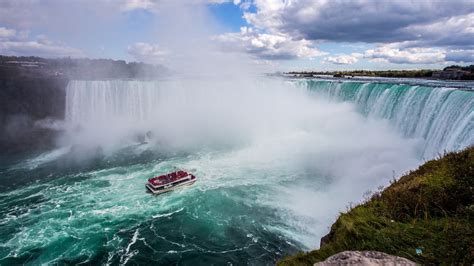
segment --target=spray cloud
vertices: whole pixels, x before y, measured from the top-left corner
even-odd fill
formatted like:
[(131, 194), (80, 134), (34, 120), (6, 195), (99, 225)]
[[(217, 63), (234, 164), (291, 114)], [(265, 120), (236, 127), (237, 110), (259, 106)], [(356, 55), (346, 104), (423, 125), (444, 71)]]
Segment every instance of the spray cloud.
[[(244, 55), (222, 53), (213, 43), (211, 37), (215, 28), (203, 5), (170, 3), (162, 6), (157, 27), (158, 38), (167, 55), (166, 61), (178, 74), (171, 79), (152, 81), (72, 81), (67, 88), (67, 114), (68, 132), (61, 144), (93, 148), (98, 147), (107, 154), (122, 152), (124, 147), (138, 146), (147, 150), (207, 155), (189, 161), (185, 166), (197, 169), (205, 187), (233, 186), (237, 183), (258, 184), (265, 181), (272, 193), (259, 195), (258, 204), (272, 206), (288, 217), (288, 223), (304, 232), (296, 238), (309, 247), (314, 247), (319, 236), (326, 230), (326, 226), (348, 201), (359, 199), (364, 191), (386, 183), (394, 172), (400, 173), (419, 163), (413, 150), (417, 143), (399, 137), (386, 122), (367, 119), (356, 112), (354, 105), (328, 102), (286, 81), (257, 77), (257, 70)], [(251, 173), (236, 179), (243, 170)]]

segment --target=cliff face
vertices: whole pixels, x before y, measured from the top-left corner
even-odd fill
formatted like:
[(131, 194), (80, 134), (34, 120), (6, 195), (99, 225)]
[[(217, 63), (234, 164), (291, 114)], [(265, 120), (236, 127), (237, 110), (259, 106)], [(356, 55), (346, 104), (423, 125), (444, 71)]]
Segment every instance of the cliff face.
[(17, 78), (9, 76), (1, 76), (0, 82), (0, 150), (5, 153), (29, 151), (53, 145), (54, 137), (59, 132), (44, 127), (38, 126), (38, 121), (46, 119), (63, 119), (65, 107), (65, 88), (69, 80), (63, 78), (38, 76)]
[(0, 79), (0, 111), (2, 122), (10, 115), (16, 114), (21, 115), (28, 115), (34, 119), (49, 117), (60, 118), (64, 118), (65, 98), (65, 88), (69, 80), (65, 79), (38, 77), (31, 77), (20, 79)]
[(97, 59), (73, 59), (69, 58), (55, 59), (48, 59), (36, 57), (26, 57), (0, 56), (0, 155), (4, 155), (14, 153), (29, 152), (54, 146), (55, 137), (61, 133), (48, 125), (50, 121), (63, 119), (65, 112), (65, 89), (69, 81), (75, 79), (85, 79), (89, 80), (102, 79), (150, 79), (169, 74), (171, 72), (164, 67), (140, 63), (127, 63), (121, 60)]
[(376, 194), (368, 201), (341, 215), (332, 226), (328, 235), (323, 237), (320, 249), (306, 253), (302, 253), (287, 257), (280, 261), (278, 265), (311, 265), (339, 252), (347, 250), (373, 250), (387, 253), (407, 258), (418, 263), (427, 264), (474, 264), (474, 146), (458, 153), (449, 153), (439, 159), (426, 162), (416, 170), (402, 177), (384, 190)]

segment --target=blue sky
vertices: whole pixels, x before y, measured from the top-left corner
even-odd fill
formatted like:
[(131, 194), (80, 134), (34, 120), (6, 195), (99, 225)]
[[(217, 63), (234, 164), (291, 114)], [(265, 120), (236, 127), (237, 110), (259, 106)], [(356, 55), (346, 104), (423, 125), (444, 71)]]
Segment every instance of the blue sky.
[(241, 26), (248, 26), (247, 22), (243, 18), (243, 10), (238, 6), (230, 2), (226, 3), (220, 4), (212, 4), (208, 5), (210, 12), (217, 22), (224, 26), (228, 31), (239, 31)]
[[(421, 0), (416, 1), (400, 0), (385, 1), (369, 0), (324, 1), (314, 0), (233, 0), (187, 0), (178, 2), (169, 0), (80, 0), (72, 1), (50, 0), (0, 0), (0, 54), (13, 55), (34, 55), (46, 57), (61, 57), (65, 56), (120, 59), (165, 64), (177, 43), (191, 42), (200, 36), (212, 43), (213, 47), (226, 53), (240, 53), (261, 64), (270, 66), (277, 70), (305, 69), (324, 70), (347, 69), (402, 69), (439, 68), (452, 64), (469, 64), (474, 62), (474, 0), (437, 1)], [(175, 36), (176, 42), (170, 41)]]

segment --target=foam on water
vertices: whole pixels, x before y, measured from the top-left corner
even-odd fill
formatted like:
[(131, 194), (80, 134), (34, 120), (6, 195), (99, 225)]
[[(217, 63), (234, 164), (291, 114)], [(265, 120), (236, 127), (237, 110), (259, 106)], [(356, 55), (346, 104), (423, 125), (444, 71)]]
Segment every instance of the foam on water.
[(61, 147), (41, 154), (36, 157), (35, 157), (24, 162), (17, 166), (18, 167), (26, 167), (32, 170), (33, 169), (43, 164), (51, 162), (63, 156), (69, 152), (71, 147), (69, 146), (64, 146), (66, 147)]

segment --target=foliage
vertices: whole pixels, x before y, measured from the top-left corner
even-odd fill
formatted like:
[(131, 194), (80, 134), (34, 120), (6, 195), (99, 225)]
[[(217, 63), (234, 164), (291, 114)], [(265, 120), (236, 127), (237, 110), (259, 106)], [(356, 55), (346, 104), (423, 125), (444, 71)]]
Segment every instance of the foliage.
[[(423, 69), (418, 70), (377, 70), (379, 71), (371, 70), (362, 70), (340, 71), (329, 71), (325, 72), (317, 71), (292, 71), (287, 74), (293, 75), (297, 75), (303, 77), (311, 77), (314, 75), (331, 75), (334, 77), (352, 77), (356, 76), (379, 77), (406, 78), (431, 78), (435, 72), (440, 70)], [(451, 69), (455, 69), (470, 72), (461, 77), (461, 79), (474, 79), (474, 65), (466, 66), (460, 66), (454, 65), (444, 68), (443, 70)]]
[[(278, 265), (311, 265), (341, 251), (348, 250), (375, 250), (407, 258), (421, 264), (472, 264), (474, 260), (474, 201), (473, 197), (474, 177), (474, 146), (463, 151), (454, 153), (447, 153), (441, 158), (427, 162), (416, 170), (402, 177), (380, 193), (374, 194), (370, 200), (354, 208), (347, 213), (341, 214), (337, 221), (332, 225), (330, 233), (326, 236), (320, 249), (306, 253), (301, 253), (287, 257), (280, 261)], [(416, 248), (422, 249), (422, 254), (417, 255)]]
[(10, 78), (41, 77), (50, 77), (72, 79), (117, 79), (140, 78), (154, 78), (170, 74), (169, 70), (162, 66), (143, 63), (132, 62), (128, 63), (123, 60), (101, 59), (75, 58), (43, 58), (31, 56), (30, 57), (0, 56), (0, 79)]

